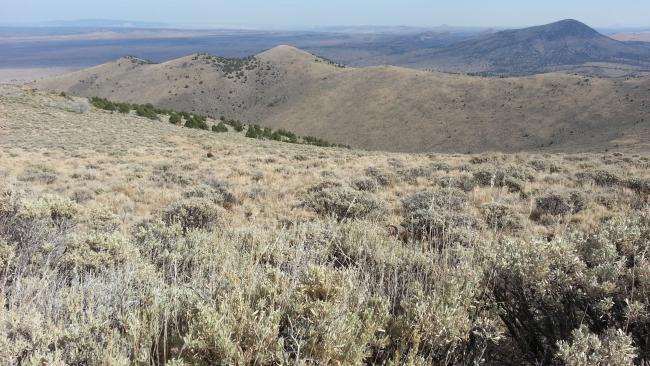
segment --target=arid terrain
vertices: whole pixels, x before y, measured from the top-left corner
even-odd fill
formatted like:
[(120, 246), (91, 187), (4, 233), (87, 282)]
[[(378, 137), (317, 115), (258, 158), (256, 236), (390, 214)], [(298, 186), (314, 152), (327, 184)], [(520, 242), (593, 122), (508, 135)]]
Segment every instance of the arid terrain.
[(250, 58), (226, 59), (201, 53), (158, 64), (131, 57), (77, 72), (36, 82), (33, 87), (87, 97), (98, 96), (121, 102), (151, 103), (162, 108), (199, 113), (217, 118), (223, 116), (275, 128), (283, 128), (364, 149), (406, 152), (473, 152), (500, 151), (504, 152), (535, 151), (542, 152), (647, 151), (650, 140), (650, 78), (616, 80), (554, 73), (520, 78), (492, 78), (446, 74), (387, 66), (362, 68), (344, 67), (290, 46), (279, 46)]
[[(2, 85), (0, 89), (0, 302), (0, 364), (6, 365), (314, 365), (538, 365), (631, 365), (650, 361), (650, 258), (650, 160), (646, 152), (617, 151), (582, 154), (547, 153), (411, 154), (325, 148), (246, 138), (243, 131), (219, 133), (182, 127), (167, 121), (95, 109), (87, 99), (34, 90), (29, 87)], [(586, 89), (606, 102), (627, 95), (630, 111), (644, 82), (617, 83), (564, 76), (558, 80), (574, 80), (552, 89), (567, 96)], [(367, 73), (377, 80), (377, 94), (365, 98), (381, 100), (382, 84), (394, 73), (408, 73), (413, 87), (423, 73), (401, 70), (340, 70), (310, 57), (312, 68), (292, 74), (298, 80), (306, 73), (335, 81), (340, 73)], [(155, 65), (123, 60), (108, 67), (139, 71), (116, 79), (125, 99), (142, 74), (154, 77), (183, 67), (183, 63)], [(558, 76), (546, 76), (519, 83), (499, 79), (499, 85), (524, 85), (503, 93), (516, 102), (534, 84), (549, 89)], [(271, 61), (265, 81), (284, 76), (278, 55), (287, 63), (286, 54), (277, 50), (259, 57), (262, 65)], [(168, 81), (176, 87), (197, 83), (189, 70), (212, 69), (203, 59), (187, 58), (188, 80)], [(449, 103), (480, 103), (472, 99), (454, 100), (454, 88), (441, 82), (439, 89), (450, 92)], [(73, 91), (98, 90), (92, 87), (63, 85)], [(308, 55), (291, 50), (297, 65)], [(473, 98), (489, 90), (467, 88)], [(463, 78), (448, 83), (473, 83), (477, 79)], [(101, 78), (90, 84), (104, 87), (110, 83)], [(449, 77), (429, 75), (438, 82)]]

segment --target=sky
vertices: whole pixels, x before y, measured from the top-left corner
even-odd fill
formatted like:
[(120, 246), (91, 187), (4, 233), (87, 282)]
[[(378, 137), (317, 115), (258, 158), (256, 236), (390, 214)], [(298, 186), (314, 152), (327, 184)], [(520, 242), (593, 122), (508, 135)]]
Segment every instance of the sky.
[(277, 27), (358, 26), (376, 25), (428, 27), (442, 25), (487, 27), (494, 26), (525, 26), (543, 24), (570, 18), (579, 20), (595, 27), (627, 27), (650, 26), (650, 0), (446, 0), (205, 0), (0, 0), (0, 23), (28, 23), (59, 20), (94, 19), (120, 19), (166, 23), (188, 26), (234, 26)]

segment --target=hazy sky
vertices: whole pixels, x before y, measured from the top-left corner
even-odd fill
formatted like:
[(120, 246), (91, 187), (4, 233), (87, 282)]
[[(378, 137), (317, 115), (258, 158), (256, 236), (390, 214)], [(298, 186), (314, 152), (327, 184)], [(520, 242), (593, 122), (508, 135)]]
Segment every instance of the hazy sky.
[(0, 22), (32, 22), (97, 18), (153, 21), (189, 25), (235, 26), (240, 25), (275, 26), (384, 25), (432, 26), (444, 24), (463, 26), (521, 26), (548, 23), (559, 19), (574, 18), (595, 26), (650, 26), (650, 0), (454, 0), (448, 1), (424, 0), (174, 0), (0, 0)]

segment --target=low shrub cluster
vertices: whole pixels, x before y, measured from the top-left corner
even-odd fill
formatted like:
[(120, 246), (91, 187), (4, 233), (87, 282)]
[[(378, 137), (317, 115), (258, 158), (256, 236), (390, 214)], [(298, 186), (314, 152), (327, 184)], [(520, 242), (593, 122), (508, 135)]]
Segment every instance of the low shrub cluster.
[(342, 144), (330, 143), (330, 142), (320, 138), (309, 136), (304, 136), (306, 137), (302, 137), (302, 141), (304, 144), (317, 146), (322, 147), (329, 147), (344, 148), (348, 149), (352, 148), (348, 145)]
[(19, 175), (18, 180), (26, 182), (40, 182), (46, 184), (51, 184), (55, 182), (58, 178), (57, 172), (51, 167), (40, 164), (35, 164), (25, 168), (23, 172)]
[(391, 187), (395, 185), (398, 181), (398, 177), (394, 174), (381, 169), (376, 167), (369, 167), (364, 170), (366, 175), (376, 182), (379, 186), (384, 187)]
[(459, 175), (453, 176), (443, 176), (434, 178), (433, 181), (442, 188), (456, 188), (461, 190), (465, 192), (470, 192), (476, 187), (476, 183), (473, 176), (467, 173), (464, 173)]
[(618, 187), (630, 189), (638, 193), (645, 194), (650, 194), (650, 179), (645, 179), (637, 177), (623, 177), (619, 174), (606, 170), (597, 170), (595, 171), (586, 171), (577, 173), (576, 176), (579, 180), (586, 181), (591, 181), (595, 184), (602, 187)]
[(531, 219), (538, 221), (542, 221), (555, 218), (560, 218), (568, 215), (575, 214), (585, 209), (588, 204), (587, 197), (580, 192), (575, 190), (573, 191), (551, 191), (537, 197), (535, 201), (535, 208), (531, 215)]
[(650, 318), (647, 318), (650, 264), (645, 254), (648, 248), (650, 230), (648, 216), (612, 219), (592, 234), (573, 232), (550, 241), (544, 240), (525, 242), (508, 238), (496, 246), (493, 266), (494, 272), (492, 293), (506, 326), (526, 361), (548, 364), (559, 358), (569, 364), (631, 364), (637, 355), (646, 360), (650, 351), (647, 334)]
[(238, 203), (238, 200), (230, 190), (230, 185), (228, 182), (214, 179), (210, 179), (204, 184), (195, 186), (193, 188), (182, 193), (183, 198), (199, 198), (202, 200), (207, 201), (225, 208), (229, 208)]
[(197, 129), (208, 130), (209, 128), (207, 122), (206, 124), (207, 118), (204, 116), (195, 115), (191, 115), (184, 112), (183, 116), (185, 120), (185, 122), (184, 126), (188, 128), (193, 128)]
[(402, 202), (404, 219), (401, 225), (407, 232), (407, 240), (412, 241), (427, 241), (437, 246), (449, 244), (452, 237), (456, 235), (458, 231), (470, 230), (478, 225), (477, 219), (463, 211), (467, 200), (465, 192), (455, 189), (442, 189), (435, 191), (423, 191), (415, 193), (403, 199)]
[(203, 60), (219, 68), (229, 78), (235, 77), (238, 79), (244, 77), (246, 71), (254, 70), (260, 67), (260, 61), (256, 58), (252, 56), (241, 58), (228, 58), (204, 54), (200, 54), (193, 59), (196, 60)]
[(516, 184), (519, 182), (529, 182), (535, 180), (536, 173), (531, 169), (524, 165), (516, 165), (512, 164), (506, 165), (496, 165), (486, 164), (474, 172), (474, 178), (477, 184), (481, 186), (505, 187), (504, 186), (515, 188), (522, 183)]
[(319, 62), (323, 62), (332, 66), (339, 68), (346, 68), (346, 65), (342, 63), (336, 62), (323, 56), (317, 56), (316, 60), (314, 61)]
[(92, 105), (97, 108), (109, 111), (114, 111), (118, 109), (118, 106), (114, 103), (104, 98), (96, 97), (91, 97), (90, 100)]
[(152, 120), (158, 120), (158, 112), (153, 105), (149, 104), (144, 104), (146, 105), (135, 105), (134, 108), (136, 115), (148, 118)]
[(123, 114), (127, 114), (135, 110), (136, 115), (148, 118), (154, 120), (159, 120), (158, 114), (162, 114), (173, 115), (172, 111), (165, 110), (154, 107), (152, 104), (134, 104), (130, 103), (114, 102), (104, 98), (98, 97), (91, 97), (90, 100), (92, 105), (97, 108), (113, 112), (118, 111)]
[(299, 136), (292, 132), (282, 129), (274, 130), (270, 128), (266, 127), (263, 128), (258, 125), (249, 125), (244, 136), (251, 138), (258, 139), (265, 139), (284, 142), (318, 146), (321, 147), (330, 147), (350, 149), (350, 146), (341, 144), (334, 144), (322, 139), (312, 137), (308, 136), (304, 137)]
[(500, 203), (489, 203), (482, 206), (482, 212), (485, 218), (486, 223), (491, 229), (501, 231), (514, 231), (522, 228), (523, 224), (523, 220), (521, 217), (511, 206)]
[(380, 201), (370, 193), (361, 191), (346, 187), (317, 187), (304, 196), (303, 205), (326, 217), (333, 217), (339, 221), (355, 219), (365, 219), (378, 218), (383, 214), (384, 208)]
[(229, 131), (225, 124), (223, 122), (219, 122), (218, 124), (212, 126), (211, 130), (214, 132), (221, 133), (227, 132)]
[(162, 218), (167, 225), (179, 224), (184, 231), (194, 229), (201, 229), (206, 230), (214, 228), (222, 216), (222, 210), (216, 205), (206, 200), (195, 198), (188, 198), (174, 203), (164, 210)]
[(243, 132), (245, 127), (244, 128), (244, 124), (241, 121), (233, 119), (228, 119), (223, 116), (220, 116), (220, 121), (227, 125), (231, 126), (237, 132)]

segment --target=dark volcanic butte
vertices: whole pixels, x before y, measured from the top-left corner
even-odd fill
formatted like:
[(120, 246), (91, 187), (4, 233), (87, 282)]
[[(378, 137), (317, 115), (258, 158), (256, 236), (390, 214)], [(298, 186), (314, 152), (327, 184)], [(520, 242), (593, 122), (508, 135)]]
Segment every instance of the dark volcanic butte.
[(502, 31), (451, 44), (445, 47), (422, 48), (394, 56), (393, 63), (411, 67), (430, 68), (450, 72), (475, 73), (494, 76), (498, 75), (513, 76), (528, 75), (554, 71), (573, 71), (590, 72), (604, 76), (619, 76), (650, 71), (650, 44), (636, 42), (622, 42), (603, 35), (586, 25), (575, 20), (565, 20), (554, 23), (528, 28)]

